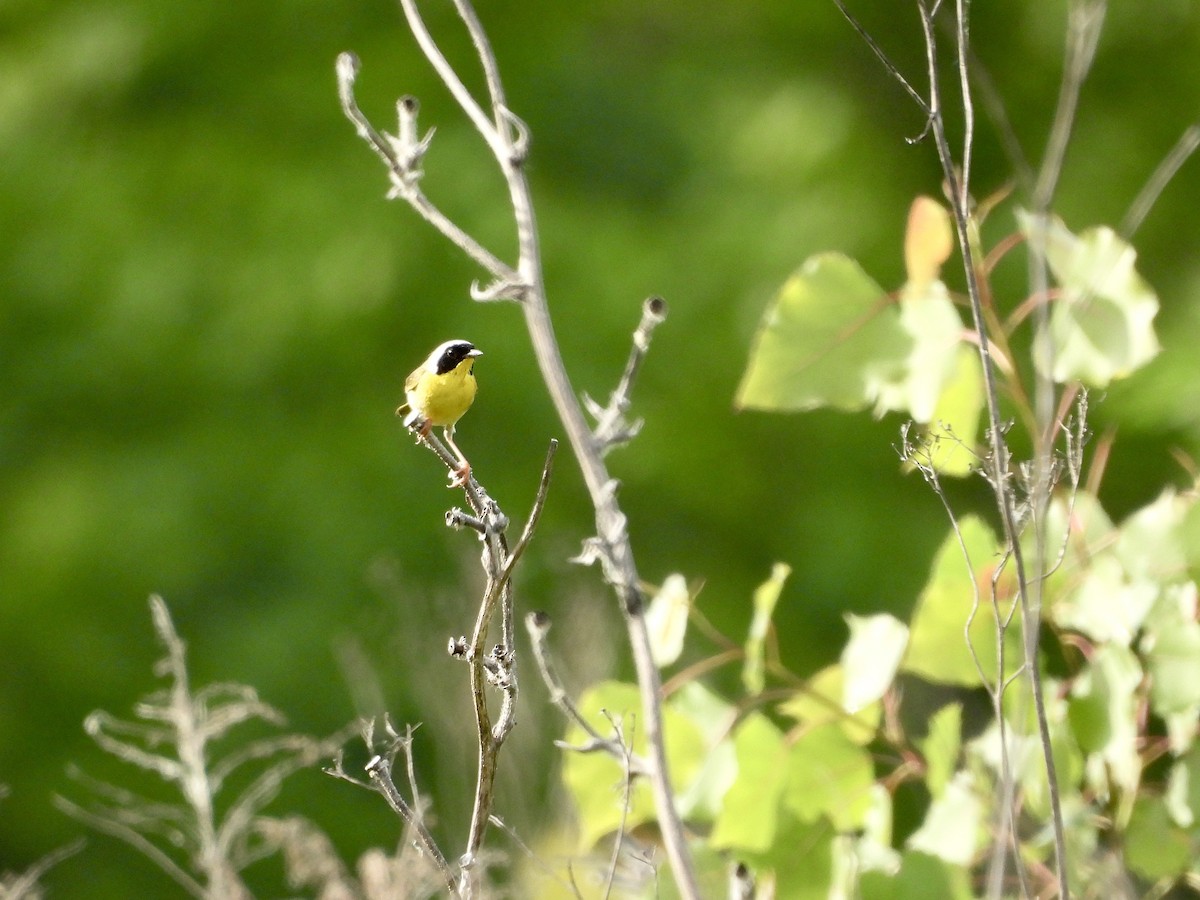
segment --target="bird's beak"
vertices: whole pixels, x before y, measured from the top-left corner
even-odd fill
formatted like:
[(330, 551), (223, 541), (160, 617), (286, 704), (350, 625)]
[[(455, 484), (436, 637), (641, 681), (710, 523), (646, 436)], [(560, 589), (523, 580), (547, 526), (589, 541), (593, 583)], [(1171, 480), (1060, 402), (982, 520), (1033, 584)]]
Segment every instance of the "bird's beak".
[(482, 351), (475, 349), (471, 349), (467, 354), (468, 357), (477, 357), (483, 355)]

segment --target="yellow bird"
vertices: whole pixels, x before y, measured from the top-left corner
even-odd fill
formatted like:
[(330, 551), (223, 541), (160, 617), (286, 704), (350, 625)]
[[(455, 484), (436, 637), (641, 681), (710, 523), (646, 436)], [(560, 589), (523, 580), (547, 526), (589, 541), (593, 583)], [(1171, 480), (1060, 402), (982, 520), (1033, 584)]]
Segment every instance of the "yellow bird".
[(483, 355), (471, 342), (464, 340), (450, 340), (436, 347), (421, 365), (410, 374), (405, 382), (406, 402), (397, 409), (397, 416), (405, 409), (410, 410), (404, 419), (404, 425), (410, 428), (417, 427), (422, 438), (427, 436), (433, 426), (442, 427), (446, 442), (457, 456), (460, 466), (451, 476), (451, 487), (464, 485), (470, 476), (470, 465), (453, 440), (455, 425), (471, 406), (477, 393), (477, 384), (473, 371), (475, 357)]

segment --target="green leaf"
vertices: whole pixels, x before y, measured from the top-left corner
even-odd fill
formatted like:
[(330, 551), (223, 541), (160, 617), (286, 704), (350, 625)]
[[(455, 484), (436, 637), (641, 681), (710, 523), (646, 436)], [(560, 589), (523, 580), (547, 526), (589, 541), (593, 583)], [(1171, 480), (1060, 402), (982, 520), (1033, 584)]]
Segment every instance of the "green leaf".
[(1148, 619), (1139, 645), (1151, 677), (1151, 701), (1153, 710), (1160, 715), (1181, 712), (1194, 713), (1200, 706), (1200, 624), (1195, 619), (1197, 601), (1195, 584), (1190, 584), (1168, 588)]
[(861, 900), (928, 900), (933, 897), (942, 900), (970, 900), (973, 896), (970, 885), (969, 873), (965, 868), (950, 864), (934, 856), (913, 850), (902, 853), (899, 873), (892, 877), (879, 872), (868, 872), (863, 875), (860, 885)]
[[(564, 757), (562, 778), (575, 803), (579, 818), (581, 847), (590, 849), (598, 839), (620, 828), (623, 819), (627, 830), (655, 819), (653, 800), (646, 779), (635, 779), (626, 801), (626, 776), (620, 762), (606, 753), (583, 753), (567, 751)], [(603, 737), (615, 737), (613, 724), (602, 710), (618, 723), (625, 740), (632, 742), (634, 752), (644, 755), (646, 744), (641, 722), (641, 698), (636, 685), (609, 681), (597, 684), (584, 693), (578, 702), (580, 713)], [(708, 749), (701, 731), (690, 718), (668, 704), (663, 711), (666, 747), (673, 785), (677, 791), (684, 791), (700, 770)], [(590, 739), (579, 726), (573, 724), (566, 729), (565, 742), (571, 746), (583, 746)]]
[(728, 723), (735, 719), (737, 711), (732, 705), (698, 681), (691, 681), (670, 696), (667, 705), (672, 712), (684, 716), (696, 727), (707, 750), (704, 754), (701, 766), (687, 788), (677, 794), (676, 802), (680, 813), (690, 821), (713, 821), (721, 809), (724, 796), (736, 779), (738, 770), (735, 746), (728, 734)]
[[(959, 523), (960, 540), (952, 529), (937, 553), (930, 578), (921, 592), (911, 623), (908, 652), (901, 669), (934, 682), (973, 687), (982, 684), (982, 677), (994, 684), (998, 669), (996, 646), (996, 621), (991, 600), (993, 573), (998, 561), (999, 548), (993, 532), (977, 517), (967, 515)], [(1005, 633), (1006, 670), (1011, 673), (1021, 662), (1018, 613)], [(1003, 615), (1007, 615), (1014, 601), (1011, 574), (1004, 572), (997, 585), (999, 603)], [(964, 548), (970, 560), (970, 568), (964, 558)]]
[(939, 797), (933, 801), (920, 828), (908, 840), (906, 845), (909, 849), (923, 852), (953, 864), (965, 866), (971, 862), (979, 845), (984, 813), (983, 805), (976, 794), (972, 775), (964, 771), (956, 774)]
[(740, 408), (774, 411), (799, 411), (828, 406), (853, 412), (875, 404), (884, 388), (902, 379), (905, 363), (913, 349), (912, 335), (901, 325), (899, 310), (883, 290), (852, 260), (839, 254), (829, 253), (811, 257), (784, 285), (765, 315), (734, 403)]
[(845, 675), (842, 698), (842, 705), (847, 712), (856, 713), (883, 696), (892, 683), (907, 645), (908, 627), (893, 616), (886, 614), (862, 617), (847, 613), (845, 617), (850, 630), (850, 638), (841, 655), (841, 664)]
[(1125, 861), (1131, 869), (1150, 881), (1176, 876), (1186, 871), (1194, 855), (1194, 848), (1187, 832), (1173, 823), (1166, 805), (1161, 798), (1142, 796), (1137, 799), (1125, 835)]
[(940, 280), (922, 286), (906, 285), (899, 295), (900, 325), (911, 338), (913, 343), (900, 374), (897, 378), (881, 385), (876, 405), (877, 412), (894, 410), (907, 411), (918, 424), (931, 422), (947, 386), (956, 376), (958, 352), (962, 348), (963, 322), (945, 286)]
[(919, 743), (926, 765), (926, 783), (932, 797), (936, 799), (942, 795), (956, 769), (961, 742), (962, 705), (956, 703), (946, 705), (931, 718), (927, 737)]
[(1102, 771), (1094, 776), (1101, 781), (1093, 785), (1105, 794), (1110, 788), (1110, 782), (1129, 792), (1135, 790), (1140, 779), (1141, 763), (1137, 746), (1137, 689), (1142, 680), (1143, 672), (1137, 657), (1127, 648), (1115, 643), (1099, 646), (1093, 653), (1086, 668), (1074, 680), (1068, 710), (1068, 721), (1079, 745), (1085, 752), (1098, 754), (1105, 764)]
[(985, 404), (984, 385), (978, 353), (973, 347), (960, 344), (956, 351), (952, 374), (944, 384), (928, 425), (922, 429), (921, 449), (917, 451), (922, 460), (942, 474), (959, 477), (969, 474), (978, 467), (977, 440), (980, 421)]
[(773, 566), (770, 578), (756, 589), (753, 600), (754, 611), (745, 646), (745, 659), (742, 675), (742, 682), (750, 694), (760, 694), (765, 684), (764, 662), (765, 642), (773, 614), (784, 584), (791, 571), (790, 567), (781, 563), (777, 563)]
[(749, 857), (757, 869), (768, 868), (774, 874), (775, 900), (829, 900), (833, 880), (833, 849), (835, 833), (827, 821), (804, 822), (786, 814), (781, 819), (777, 840), (768, 853), (758, 857)]
[(867, 744), (875, 738), (882, 715), (881, 703), (872, 703), (852, 715), (845, 710), (842, 704), (845, 680), (843, 668), (839, 663), (822, 669), (809, 678), (806, 685), (785, 701), (779, 704), (778, 711), (809, 727), (813, 727), (835, 722), (850, 740), (859, 745)]
[(710, 840), (712, 846), (723, 849), (764, 852), (775, 842), (779, 807), (787, 776), (785, 761), (788, 755), (780, 732), (762, 713), (751, 713), (738, 726), (733, 739), (737, 761), (737, 777), (724, 797)]
[(1134, 269), (1136, 250), (1108, 227), (1096, 227), (1074, 236), (1057, 217), (1017, 212), (1019, 226), (1031, 243), (1040, 243), (1045, 249), (1047, 263), (1061, 290), (1061, 296), (1052, 302), (1048, 328), (1036, 334), (1034, 354), (1039, 371), (1059, 382), (1078, 381), (1101, 388), (1148, 363), (1161, 349), (1152, 325), (1160, 304), (1155, 293)]
[(871, 803), (870, 789), (874, 782), (874, 770), (869, 753), (851, 741), (836, 727), (826, 726), (806, 732), (789, 749), (786, 764), (787, 778), (783, 804), (803, 820), (813, 820), (820, 816), (827, 816), (839, 831), (853, 830), (861, 827)]

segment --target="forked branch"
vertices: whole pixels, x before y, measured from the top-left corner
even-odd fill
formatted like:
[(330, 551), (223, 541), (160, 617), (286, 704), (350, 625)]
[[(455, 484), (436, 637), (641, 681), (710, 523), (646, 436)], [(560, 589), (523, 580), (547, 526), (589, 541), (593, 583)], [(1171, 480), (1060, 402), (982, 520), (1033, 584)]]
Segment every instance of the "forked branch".
[[(475, 99), (437, 45), (422, 18), (414, 0), (400, 0), (406, 19), (422, 51), (493, 153), (510, 195), (518, 246), (516, 266), (503, 264), (438, 212), (419, 190), (408, 187), (412, 178), (398, 177), (395, 156), (379, 149), (386, 141), (378, 141), (353, 100), (353, 79), (358, 67), (348, 53), (338, 59), (339, 91), (345, 113), (390, 170), (395, 195), (403, 199), (485, 269), (493, 280), (489, 286), (472, 288), (476, 299), (510, 298), (519, 300), (543, 379), (578, 462), (594, 506), (597, 535), (590, 543), (591, 559), (599, 561), (606, 580), (612, 584), (626, 623), (642, 699), (642, 727), (649, 750), (648, 766), (658, 821), (674, 877), (683, 898), (699, 897), (689, 850), (670, 784), (663, 730), (660, 678), (652, 657), (644, 613), (644, 599), (624, 516), (616, 498), (616, 483), (605, 466), (603, 453), (607, 445), (592, 432), (561, 357), (545, 295), (539, 241), (531, 192), (524, 168), (529, 145), (528, 130), (508, 106), (492, 46), (469, 0), (452, 0), (470, 36), (485, 77), (488, 99), (485, 105)], [(421, 143), (414, 126), (411, 141)]]

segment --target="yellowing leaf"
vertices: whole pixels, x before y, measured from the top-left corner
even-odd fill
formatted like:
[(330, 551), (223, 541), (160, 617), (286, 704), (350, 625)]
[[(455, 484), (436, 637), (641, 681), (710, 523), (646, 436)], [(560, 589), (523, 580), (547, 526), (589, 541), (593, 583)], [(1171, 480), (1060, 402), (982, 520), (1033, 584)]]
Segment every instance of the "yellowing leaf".
[(953, 236), (949, 211), (934, 199), (919, 195), (910, 206), (905, 236), (905, 262), (909, 284), (924, 285), (937, 279), (941, 268), (953, 250)]
[(840, 254), (829, 253), (811, 257), (784, 285), (765, 315), (734, 403), (740, 408), (775, 411), (800, 411), (826, 406), (852, 411), (875, 405), (885, 387), (902, 379), (914, 339), (900, 324), (899, 310), (883, 290), (852, 260)]
[(1019, 225), (1031, 244), (1040, 244), (1044, 249), (1047, 263), (1062, 292), (1052, 303), (1048, 326), (1035, 336), (1034, 357), (1040, 372), (1059, 382), (1078, 381), (1101, 388), (1146, 364), (1160, 349), (1153, 325), (1160, 304), (1154, 291), (1135, 270), (1136, 250), (1110, 228), (1100, 226), (1073, 235), (1056, 216), (1038, 216), (1022, 211), (1017, 213)]

